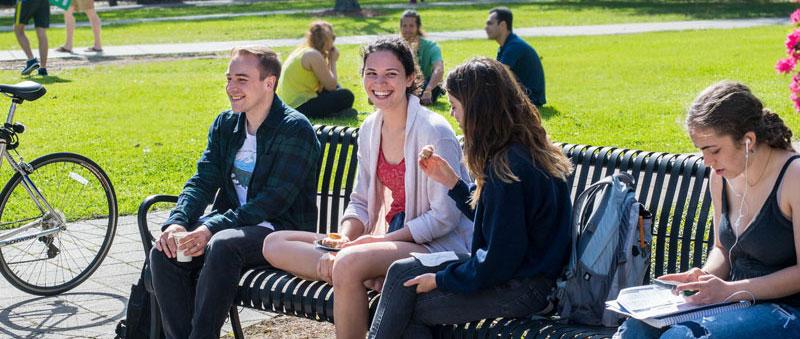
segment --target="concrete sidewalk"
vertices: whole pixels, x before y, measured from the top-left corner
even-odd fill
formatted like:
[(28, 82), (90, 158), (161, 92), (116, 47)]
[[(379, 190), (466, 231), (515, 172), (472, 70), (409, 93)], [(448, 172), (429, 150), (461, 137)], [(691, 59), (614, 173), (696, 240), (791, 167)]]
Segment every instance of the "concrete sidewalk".
[[(144, 253), (139, 234), (135, 215), (120, 218), (116, 235), (110, 251), (99, 269), (86, 281), (76, 288), (64, 294), (51, 297), (42, 297), (26, 294), (16, 289), (0, 276), (0, 338), (114, 338), (117, 323), (124, 318), (131, 285), (137, 282), (144, 259)], [(239, 312), (244, 327), (274, 316), (274, 314), (245, 309)], [(223, 334), (231, 330), (227, 323), (223, 329)]]
[[(774, 25), (786, 25), (789, 21), (785, 18), (760, 18), (753, 19), (709, 20), (619, 24), (572, 26), (553, 26), (516, 28), (515, 33), (524, 37), (567, 36), (584, 36), (657, 32), (714, 29), (730, 29)], [(85, 52), (76, 50), (73, 54), (57, 52), (51, 49), (49, 59), (68, 58), (108, 58), (150, 55), (171, 55), (213, 53), (229, 51), (232, 47), (247, 45), (263, 45), (274, 47), (296, 46), (300, 44), (303, 39), (268, 39), (260, 40), (184, 43), (172, 44), (151, 44), (120, 46), (105, 46), (102, 53)], [(481, 29), (472, 30), (441, 32), (428, 32), (429, 38), (436, 41), (478, 39), (485, 39), (487, 34)], [(376, 38), (378, 35), (337, 36), (337, 44), (363, 44)], [(24, 53), (20, 50), (0, 51), (0, 61), (26, 60)]]

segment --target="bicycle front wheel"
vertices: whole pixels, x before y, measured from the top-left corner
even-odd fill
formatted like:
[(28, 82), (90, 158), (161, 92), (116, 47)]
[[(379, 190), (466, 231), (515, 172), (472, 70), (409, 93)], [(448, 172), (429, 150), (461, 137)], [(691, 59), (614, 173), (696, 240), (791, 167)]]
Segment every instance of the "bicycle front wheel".
[[(0, 249), (0, 272), (12, 285), (25, 292), (44, 296), (62, 293), (77, 286), (97, 270), (110, 249), (117, 226), (117, 203), (113, 186), (105, 173), (96, 163), (80, 155), (69, 153), (54, 153), (35, 159), (30, 164), (31, 170), (27, 180), (16, 172), (0, 193), (0, 244), (4, 244)], [(10, 236), (3, 236), (16, 230), (20, 232)], [(41, 199), (35, 192), (41, 193)]]

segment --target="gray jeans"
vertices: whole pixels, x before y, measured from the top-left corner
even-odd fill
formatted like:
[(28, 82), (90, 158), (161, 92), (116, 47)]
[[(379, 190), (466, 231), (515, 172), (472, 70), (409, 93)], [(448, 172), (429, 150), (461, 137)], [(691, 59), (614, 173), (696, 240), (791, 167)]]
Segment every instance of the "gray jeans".
[(167, 338), (219, 338), (221, 329), (234, 299), (241, 272), (244, 268), (268, 265), (261, 252), (264, 239), (272, 230), (259, 226), (246, 226), (241, 228), (226, 229), (214, 234), (207, 245), (203, 256), (193, 258), (191, 262), (184, 263), (168, 258), (154, 247), (150, 253), (150, 261), (153, 287), (158, 302), (165, 333)]
[[(546, 308), (549, 304), (547, 297), (554, 285), (554, 280), (543, 278), (514, 279), (502, 284), (467, 295), (441, 291), (436, 289), (427, 293), (417, 294), (414, 287), (403, 287), (404, 282), (421, 274), (438, 272), (453, 262), (445, 263), (437, 267), (426, 267), (413, 257), (394, 262), (388, 270), (380, 301), (369, 332), (369, 338), (432, 338), (431, 326), (442, 324), (458, 324), (487, 318), (504, 317), (526, 317)], [(465, 260), (467, 256), (460, 256), (460, 260)]]

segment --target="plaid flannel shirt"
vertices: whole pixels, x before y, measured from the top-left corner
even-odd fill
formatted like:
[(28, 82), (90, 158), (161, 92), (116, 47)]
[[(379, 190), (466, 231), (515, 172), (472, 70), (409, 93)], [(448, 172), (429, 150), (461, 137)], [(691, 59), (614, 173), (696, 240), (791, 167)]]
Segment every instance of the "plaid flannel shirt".
[(315, 231), (317, 214), (316, 193), (320, 145), (315, 132), (306, 117), (284, 104), (275, 96), (267, 118), (257, 130), (257, 156), (255, 168), (248, 187), (247, 202), (240, 206), (231, 177), (235, 155), (243, 144), (246, 132), (246, 114), (229, 111), (221, 113), (210, 127), (207, 146), (197, 164), (197, 172), (185, 185), (176, 205), (164, 225), (178, 224), (188, 228), (199, 227), (198, 220), (209, 203), (214, 199), (213, 213), (202, 222), (213, 233), (229, 228), (256, 225), (264, 221), (272, 223), (277, 230), (287, 229)]

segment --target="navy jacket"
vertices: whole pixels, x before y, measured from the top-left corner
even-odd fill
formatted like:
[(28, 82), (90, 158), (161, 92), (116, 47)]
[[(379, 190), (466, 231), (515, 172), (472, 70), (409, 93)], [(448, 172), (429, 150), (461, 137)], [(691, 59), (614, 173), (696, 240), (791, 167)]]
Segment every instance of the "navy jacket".
[(542, 106), (546, 103), (544, 70), (540, 59), (534, 48), (515, 34), (511, 33), (507, 38), (503, 45), (499, 47), (496, 59), (510, 68), (526, 91), (532, 103), (538, 106)]
[(194, 227), (207, 205), (214, 201), (213, 214), (202, 222), (214, 233), (229, 228), (256, 225), (264, 221), (272, 223), (277, 230), (288, 229), (315, 231), (317, 214), (316, 199), (318, 168), (317, 164), (320, 152), (320, 145), (315, 132), (306, 117), (284, 104), (275, 96), (267, 118), (256, 131), (257, 141), (257, 155), (256, 164), (248, 188), (247, 204), (240, 205), (231, 177), (235, 155), (243, 144), (246, 136), (245, 114), (228, 111), (222, 112), (210, 127), (207, 146), (197, 164), (197, 172), (186, 183), (175, 208), (163, 226), (178, 224), (189, 228)]
[(487, 179), (475, 210), (470, 209), (468, 200), (476, 186), (460, 181), (449, 193), (463, 213), (474, 220), (474, 229), (471, 256), (468, 260), (452, 264), (436, 274), (437, 288), (446, 291), (468, 294), (515, 279), (538, 277), (557, 278), (569, 257), (571, 204), (570, 193), (567, 183), (561, 179), (552, 177), (537, 166), (526, 149), (519, 145), (511, 145), (507, 154), (510, 168), (519, 181), (508, 184), (497, 178), (488, 165), (486, 169)]

